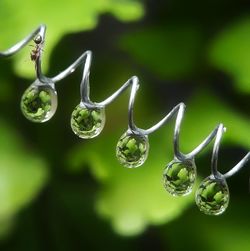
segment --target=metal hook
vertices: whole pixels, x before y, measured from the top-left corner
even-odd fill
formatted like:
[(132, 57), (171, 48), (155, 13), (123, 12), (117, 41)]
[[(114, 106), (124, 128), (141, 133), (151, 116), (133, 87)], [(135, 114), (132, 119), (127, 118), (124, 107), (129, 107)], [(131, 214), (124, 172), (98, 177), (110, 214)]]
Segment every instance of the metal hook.
[(249, 161), (250, 157), (250, 152), (249, 152), (244, 156), (242, 160), (227, 172), (224, 174), (220, 174), (220, 173), (217, 168), (218, 159), (218, 155), (219, 149), (223, 134), (226, 130), (226, 128), (222, 125), (224, 124), (220, 124), (218, 129), (217, 132), (215, 141), (213, 149), (212, 157), (211, 162), (211, 171), (213, 176), (218, 179), (222, 179), (222, 178), (226, 179), (231, 177), (235, 174)]

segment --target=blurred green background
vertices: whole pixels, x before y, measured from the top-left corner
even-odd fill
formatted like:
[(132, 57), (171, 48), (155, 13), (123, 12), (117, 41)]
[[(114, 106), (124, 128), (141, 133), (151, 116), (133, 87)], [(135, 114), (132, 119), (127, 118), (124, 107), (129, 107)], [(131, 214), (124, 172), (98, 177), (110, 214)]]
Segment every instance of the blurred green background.
[[(194, 194), (181, 198), (171, 197), (164, 189), (162, 183), (163, 168), (173, 158), (172, 141), (174, 120), (149, 137), (150, 145), (149, 157), (144, 165), (134, 170), (126, 169), (119, 164), (114, 153), (117, 141), (127, 128), (127, 111), (129, 90), (106, 109), (107, 123), (101, 135), (93, 140), (80, 140), (70, 130), (70, 118), (72, 110), (80, 102), (79, 87), (82, 73), (80, 69), (57, 85), (59, 104), (55, 116), (46, 124), (33, 124), (22, 116), (19, 103), (22, 94), (35, 78), (34, 68), (29, 55), (31, 49), (28, 45), (23, 51), (8, 59), (0, 60), (0, 250), (8, 251), (77, 250), (191, 250), (250, 251), (250, 219), (249, 215), (250, 205), (248, 184), (250, 164), (228, 181), (231, 197), (228, 209), (223, 215), (216, 217), (206, 216), (200, 213), (194, 202)], [(18, 1), (10, 0), (0, 0), (0, 49), (4, 50), (23, 38), (41, 23), (47, 24), (46, 45), (44, 49), (43, 66), (46, 75), (53, 76), (68, 66), (87, 49), (94, 51), (91, 73), (91, 99), (96, 102), (103, 100), (117, 89), (132, 75), (138, 75), (141, 85), (135, 105), (135, 116), (138, 127), (146, 128), (157, 122), (177, 104), (182, 101), (186, 103), (187, 107), (181, 133), (181, 147), (184, 152), (191, 151), (219, 122), (223, 122), (228, 129), (223, 140), (219, 157), (219, 168), (221, 172), (228, 170), (240, 160), (250, 147), (250, 2), (243, 0), (200, 1), (158, 0), (139, 1), (131, 0), (73, 0), (69, 1), (29, 0)], [(199, 176), (197, 182), (209, 175), (212, 145), (195, 158)]]

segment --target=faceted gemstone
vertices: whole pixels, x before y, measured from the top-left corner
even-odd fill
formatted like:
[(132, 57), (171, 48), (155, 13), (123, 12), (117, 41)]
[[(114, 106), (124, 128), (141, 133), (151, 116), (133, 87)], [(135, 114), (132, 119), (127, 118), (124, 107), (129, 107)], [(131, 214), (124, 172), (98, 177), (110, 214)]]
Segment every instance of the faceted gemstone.
[(54, 114), (56, 110), (57, 106), (57, 96), (56, 92), (51, 86), (47, 85), (31, 85), (24, 93), (21, 99), (21, 108), (22, 112), (26, 118), (33, 122), (36, 122), (41, 123), (49, 120)]
[(80, 137), (80, 138), (87, 139), (93, 138), (99, 135), (101, 132), (105, 124), (105, 112), (104, 108), (100, 107), (87, 108), (87, 107), (81, 104), (77, 106), (76, 107), (72, 113), (71, 120), (71, 127), (74, 133)]
[(189, 194), (192, 190), (196, 177), (196, 167), (194, 162), (195, 161), (187, 160), (183, 162), (177, 161), (173, 160), (175, 161), (170, 162), (165, 169), (163, 175), (163, 180), (165, 189), (172, 195), (175, 196), (183, 196)]
[(117, 144), (116, 153), (116, 155), (120, 163), (124, 166), (130, 168), (134, 168), (139, 166), (143, 164), (145, 161), (148, 155), (149, 145), (147, 136), (136, 134), (126, 132), (126, 133), (122, 135)]
[(228, 205), (229, 201), (229, 190), (226, 181), (223, 177), (219, 178), (215, 178), (215, 177), (211, 175), (211, 176), (202, 181), (196, 193), (196, 203), (199, 209), (204, 213), (208, 215), (218, 215), (223, 213), (226, 209)]

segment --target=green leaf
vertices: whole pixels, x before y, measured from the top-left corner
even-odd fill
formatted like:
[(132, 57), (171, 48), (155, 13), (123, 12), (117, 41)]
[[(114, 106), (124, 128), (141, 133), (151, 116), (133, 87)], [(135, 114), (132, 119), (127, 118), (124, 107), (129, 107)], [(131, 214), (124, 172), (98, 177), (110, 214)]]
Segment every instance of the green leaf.
[[(8, 48), (23, 38), (37, 27), (41, 23), (46, 24), (48, 29), (46, 39), (46, 45), (44, 49), (43, 64), (44, 72), (47, 72), (49, 57), (52, 50), (64, 34), (77, 32), (92, 29), (98, 24), (98, 16), (103, 13), (110, 13), (114, 15), (119, 19), (123, 21), (129, 21), (136, 20), (143, 15), (143, 8), (142, 4), (136, 1), (128, 0), (119, 1), (111, 0), (97, 0), (93, 1), (85, 0), (59, 1), (39, 0), (35, 1), (29, 0), (18, 1), (10, 0), (2, 0), (0, 3), (0, 14), (2, 21), (0, 24), (1, 50)], [(30, 48), (27, 46), (24, 50), (14, 57), (15, 63), (15, 70), (19, 75), (27, 78), (28, 77), (34, 76), (34, 67), (29, 57)]]
[(249, 31), (250, 27), (250, 16), (247, 17), (229, 25), (229, 26), (217, 35), (212, 43), (209, 53), (209, 58), (212, 64), (219, 69), (223, 71), (233, 78), (234, 83), (237, 88), (241, 91), (249, 93), (250, 91), (250, 71), (249, 73), (250, 65), (250, 35)]
[(16, 132), (6, 123), (1, 118), (0, 123), (0, 173), (0, 222), (3, 222), (14, 217), (19, 211), (21, 209), (28, 205), (38, 194), (46, 183), (48, 178), (48, 170), (46, 164), (42, 158), (34, 154), (31, 150), (26, 148), (22, 142), (22, 140)]
[(179, 79), (189, 75), (196, 71), (199, 66), (199, 53), (202, 41), (200, 32), (194, 27), (186, 25), (180, 25), (176, 24), (174, 25), (166, 25), (162, 27), (154, 27), (137, 30), (138, 31), (122, 36), (120, 43), (120, 47), (131, 55), (137, 63), (141, 64), (158, 76), (158, 77), (170, 79)]

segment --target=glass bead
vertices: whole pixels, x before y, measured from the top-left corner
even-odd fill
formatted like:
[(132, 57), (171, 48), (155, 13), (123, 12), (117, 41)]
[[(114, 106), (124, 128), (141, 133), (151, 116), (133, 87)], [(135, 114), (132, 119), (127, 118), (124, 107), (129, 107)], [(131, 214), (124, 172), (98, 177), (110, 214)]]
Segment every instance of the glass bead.
[(81, 138), (86, 139), (94, 138), (95, 137), (99, 135), (104, 127), (105, 123), (105, 109), (102, 107), (97, 107), (89, 108), (81, 104), (77, 106), (76, 107), (72, 113), (71, 120), (71, 127), (74, 133)]
[(41, 123), (47, 121), (54, 115), (57, 108), (57, 94), (55, 90), (50, 86), (48, 85), (31, 85), (24, 93), (21, 99), (21, 109), (24, 116), (29, 120), (33, 122)]
[(148, 155), (149, 145), (147, 136), (136, 134), (134, 134), (126, 132), (126, 133), (122, 135), (117, 144), (116, 151), (116, 155), (120, 163), (124, 166), (130, 168), (135, 168), (141, 166), (145, 161)]
[(187, 160), (183, 162), (177, 161), (173, 160), (175, 161), (170, 162), (165, 169), (163, 175), (163, 180), (165, 189), (172, 195), (175, 196), (181, 196), (188, 195), (192, 190), (196, 177), (196, 167), (194, 161), (188, 160)]
[(213, 176), (210, 176), (203, 180), (198, 189), (196, 193), (196, 203), (199, 209), (204, 213), (208, 215), (218, 215), (223, 213), (226, 209), (229, 203), (229, 190), (225, 179), (223, 178), (218, 179)]

